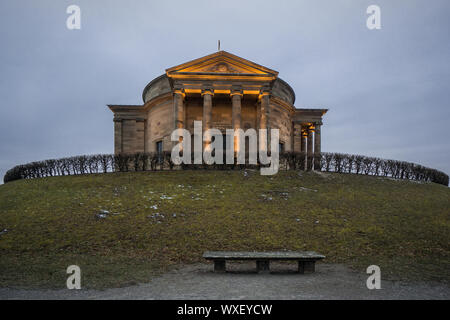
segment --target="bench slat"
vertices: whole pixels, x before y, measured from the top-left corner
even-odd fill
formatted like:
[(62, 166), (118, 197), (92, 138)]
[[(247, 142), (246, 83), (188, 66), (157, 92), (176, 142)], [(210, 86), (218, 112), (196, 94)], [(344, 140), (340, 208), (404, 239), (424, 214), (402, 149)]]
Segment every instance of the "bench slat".
[(242, 252), (228, 251), (208, 251), (203, 253), (203, 258), (210, 260), (222, 259), (225, 260), (255, 260), (259, 259), (263, 260), (267, 259), (272, 260), (318, 260), (323, 259), (326, 257), (313, 251), (289, 251), (267, 252), (248, 252), (240, 251)]

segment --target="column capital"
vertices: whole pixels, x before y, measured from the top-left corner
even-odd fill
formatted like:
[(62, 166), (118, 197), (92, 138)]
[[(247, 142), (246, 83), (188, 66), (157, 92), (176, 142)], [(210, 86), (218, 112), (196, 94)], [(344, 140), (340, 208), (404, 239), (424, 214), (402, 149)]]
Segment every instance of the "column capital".
[(203, 88), (201, 92), (201, 96), (203, 97), (205, 95), (209, 95), (214, 96), (214, 89), (210, 88)]
[(242, 97), (243, 95), (243, 90), (241, 86), (232, 86), (232, 87), (230, 91), (230, 95), (231, 97), (235, 95), (238, 95)]
[(258, 98), (260, 101), (261, 99), (262, 98), (266, 96), (270, 96), (271, 92), (270, 93), (270, 89), (266, 88), (262, 88), (260, 91)]
[(308, 129), (307, 127), (302, 125), (301, 130), (301, 136), (303, 137), (307, 137), (308, 135)]
[(314, 122), (314, 126), (319, 126), (323, 125), (323, 123), (321, 120), (319, 121)]
[(175, 87), (173, 91), (174, 94), (178, 94), (182, 95), (183, 99), (185, 96), (185, 92), (184, 88), (180, 87)]

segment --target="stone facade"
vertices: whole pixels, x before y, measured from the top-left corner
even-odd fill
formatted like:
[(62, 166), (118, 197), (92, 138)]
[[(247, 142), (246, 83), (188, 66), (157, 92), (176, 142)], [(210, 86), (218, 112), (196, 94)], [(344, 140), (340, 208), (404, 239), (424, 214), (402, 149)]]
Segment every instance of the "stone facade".
[(156, 152), (158, 143), (162, 143), (163, 151), (170, 151), (174, 143), (170, 141), (170, 135), (175, 128), (184, 128), (193, 132), (194, 120), (202, 121), (203, 129), (216, 128), (221, 130), (242, 128), (267, 129), (276, 128), (280, 130), (280, 147), (285, 151), (305, 152), (311, 158), (321, 151), (321, 140), (320, 135), (323, 116), (328, 109), (298, 109), (294, 106), (295, 100), (295, 93), (289, 85), (278, 77), (278, 72), (262, 66), (224, 51), (220, 51), (210, 55), (167, 69), (165, 73), (149, 83), (143, 91), (143, 105), (107, 105), (114, 113), (114, 153)]

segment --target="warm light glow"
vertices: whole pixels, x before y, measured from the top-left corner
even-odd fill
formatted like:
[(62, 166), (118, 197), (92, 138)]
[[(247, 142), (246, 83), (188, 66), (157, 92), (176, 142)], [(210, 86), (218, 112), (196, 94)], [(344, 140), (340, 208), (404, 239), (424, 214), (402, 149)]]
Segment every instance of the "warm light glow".
[(258, 90), (243, 90), (243, 93), (246, 94), (250, 94), (259, 95), (260, 91)]
[(236, 153), (239, 152), (240, 148), (239, 140), (238, 137), (235, 136), (234, 139), (234, 150)]
[(232, 60), (222, 56), (221, 56), (211, 60), (206, 60), (202, 62), (183, 68), (178, 69), (177, 72), (205, 72), (205, 70), (209, 70), (214, 69), (215, 66), (222, 64), (228, 65), (232, 68), (237, 70), (241, 73), (245, 73), (266, 74), (268, 71), (263, 71), (251, 66), (241, 63)]
[(214, 96), (214, 92), (215, 93), (212, 89), (204, 89), (206, 90), (202, 90), (201, 93), (202, 97), (207, 94), (208, 95)]
[(243, 93), (239, 91), (231, 91), (230, 94), (230, 96), (238, 95), (242, 97), (243, 95)]
[(260, 92), (258, 98), (259, 99), (260, 99), (264, 96), (267, 96), (271, 94), (268, 92), (263, 91), (265, 92)]
[[(214, 93), (224, 94), (237, 95), (242, 95), (240, 96), (247, 95), (258, 95), (260, 94), (260, 90), (244, 90), (241, 92), (237, 91), (233, 91), (233, 92), (229, 89), (216, 89), (215, 88)], [(186, 88), (185, 90), (184, 88), (184, 93), (189, 94), (201, 94), (203, 90), (199, 89), (191, 88)], [(179, 90), (174, 90), (174, 92), (179, 93), (183, 93)]]
[(185, 92), (190, 94), (197, 93), (201, 93), (201, 89), (185, 89)]
[(185, 91), (181, 89), (174, 89), (173, 93), (174, 92), (176, 94), (181, 94), (183, 97), (184, 99), (185, 95)]
[(214, 92), (218, 94), (229, 94), (230, 92), (230, 90), (224, 89), (226, 90), (222, 89), (215, 89)]
[(265, 81), (271, 81), (277, 78), (273, 76), (261, 76), (254, 74), (242, 75), (244, 74), (225, 74), (221, 75), (213, 74), (191, 74), (187, 73), (185, 74), (168, 74), (168, 77), (175, 79), (193, 79), (216, 80), (235, 80), (239, 79), (240, 80)]

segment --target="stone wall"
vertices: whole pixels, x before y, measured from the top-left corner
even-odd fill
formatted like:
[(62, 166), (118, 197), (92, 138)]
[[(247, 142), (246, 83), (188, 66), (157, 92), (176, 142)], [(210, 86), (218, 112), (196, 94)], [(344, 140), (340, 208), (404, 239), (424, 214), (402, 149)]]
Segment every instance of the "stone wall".
[[(295, 94), (290, 85), (278, 77), (278, 72), (224, 51), (220, 51), (170, 68), (162, 75), (152, 80), (144, 89), (142, 95), (144, 105), (108, 105), (114, 114), (115, 153), (156, 152), (156, 143), (163, 140), (163, 151), (170, 151), (174, 143), (169, 139), (174, 128), (185, 128), (193, 133), (194, 120), (203, 121), (204, 129), (215, 128), (220, 130), (240, 128), (244, 130), (263, 128), (280, 129), (280, 142), (284, 145), (283, 151), (308, 151), (308, 157), (312, 157), (312, 152), (320, 152), (320, 144), (322, 117), (327, 109), (295, 109)], [(304, 139), (300, 138), (303, 131)]]
[(122, 121), (122, 152), (127, 153), (131, 153), (135, 152), (135, 149), (137, 145), (137, 135), (136, 120), (132, 119), (125, 119), (123, 120)]
[(164, 74), (160, 76), (151, 81), (145, 88), (143, 92), (143, 99), (144, 103), (145, 103), (156, 97), (166, 93), (168, 93), (172, 91), (168, 78), (168, 77)]
[(203, 99), (200, 97), (194, 97), (186, 99), (185, 104), (185, 128), (188, 130), (193, 134), (194, 126), (194, 121), (202, 121), (203, 115)]
[(150, 108), (147, 118), (148, 118), (150, 131), (147, 137), (148, 152), (156, 152), (156, 142), (163, 140), (163, 145), (164, 151), (170, 151), (172, 147), (170, 140), (170, 134), (172, 133), (174, 125), (173, 124), (173, 101), (169, 100), (161, 103)]
[[(170, 151), (173, 145), (169, 138), (174, 128), (173, 98), (162, 99), (158, 104), (151, 105), (147, 113), (133, 118), (129, 116), (115, 122), (115, 153), (155, 152), (157, 141), (163, 141), (164, 151)], [(292, 139), (294, 139), (294, 151), (300, 151), (300, 126), (296, 125), (296, 130), (292, 135), (292, 110), (281, 104), (275, 99), (270, 99), (269, 123), (271, 128), (280, 130), (280, 141), (284, 146), (284, 151), (292, 151)], [(223, 130), (232, 128), (232, 113), (231, 98), (225, 96), (219, 97), (213, 97), (212, 120), (213, 127)], [(242, 99), (241, 116), (241, 128), (245, 130), (251, 128), (258, 129), (260, 108), (256, 98), (252, 97), (246, 97)], [(184, 102), (184, 127), (193, 133), (195, 119), (201, 122), (203, 115), (203, 97), (187, 97)]]
[[(212, 117), (213, 127), (220, 129), (232, 129), (232, 116), (231, 99), (226, 97), (218, 98), (214, 96), (213, 100)], [(203, 113), (203, 99), (200, 97), (190, 97), (185, 100), (185, 128), (192, 132), (193, 132), (194, 120), (202, 121)], [(242, 129), (256, 128), (256, 99), (243, 99), (241, 109), (241, 123)]]
[(279, 105), (274, 102), (270, 102), (270, 116), (269, 114), (270, 127), (272, 129), (279, 129), (279, 135), (280, 143), (283, 143), (284, 147), (284, 151), (291, 151), (291, 132), (292, 126), (290, 112), (285, 108)]

